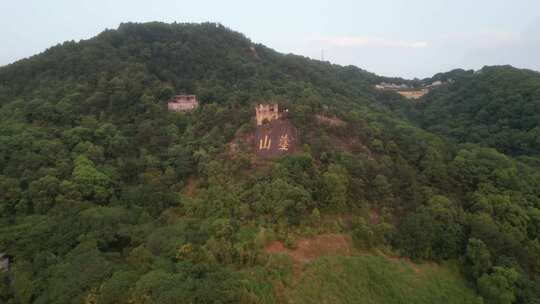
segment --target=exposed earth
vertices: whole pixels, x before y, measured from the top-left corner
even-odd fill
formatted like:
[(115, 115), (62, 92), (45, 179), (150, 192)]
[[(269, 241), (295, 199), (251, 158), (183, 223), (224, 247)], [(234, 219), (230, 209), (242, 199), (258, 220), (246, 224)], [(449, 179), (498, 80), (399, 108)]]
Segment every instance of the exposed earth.
[(296, 129), (288, 119), (278, 119), (256, 127), (256, 129), (253, 143), (256, 153), (260, 157), (265, 158), (281, 156), (287, 154), (293, 153), (295, 151), (297, 139), (297, 133)]
[(266, 253), (273, 254), (285, 254), (291, 257), (295, 263), (306, 264), (318, 258), (326, 256), (347, 255), (351, 255), (353, 250), (352, 240), (351, 240), (350, 236), (341, 234), (323, 234), (310, 238), (306, 238), (298, 240), (294, 249), (289, 249), (285, 247), (283, 243), (279, 241), (275, 241), (266, 246), (264, 250)]

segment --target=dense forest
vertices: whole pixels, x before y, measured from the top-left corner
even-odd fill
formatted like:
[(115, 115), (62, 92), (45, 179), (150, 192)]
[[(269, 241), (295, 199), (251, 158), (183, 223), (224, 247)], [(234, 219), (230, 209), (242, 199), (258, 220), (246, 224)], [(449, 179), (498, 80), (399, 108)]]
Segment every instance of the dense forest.
[[(384, 78), (363, 70), (276, 52), (218, 24), (127, 23), (87, 40), (57, 45), (40, 54), (0, 68), (0, 250), (10, 258), (9, 271), (0, 272), (0, 303), (312, 303), (317, 301), (354, 303), (363, 297), (373, 303), (540, 303), (540, 173), (538, 169), (540, 97), (538, 73), (505, 67), (483, 68), (479, 73), (457, 72), (453, 84), (428, 94), (424, 101), (413, 106), (394, 94), (379, 94), (372, 87)], [(255, 128), (254, 104), (273, 101), (288, 108), (289, 118), (298, 130), (300, 147), (296, 153), (273, 159), (259, 159), (245, 144), (231, 150), (231, 142), (243, 142)], [(349, 237), (354, 248), (345, 256), (325, 257), (300, 266), (285, 255), (269, 254), (265, 246), (277, 240), (293, 251), (299, 240), (330, 234)], [(183, 113), (167, 111), (166, 101), (177, 92), (196, 94), (201, 104), (195, 111)], [(339, 124), (322, 124), (318, 116), (339, 120)]]
[(514, 156), (540, 156), (540, 73), (534, 71), (518, 69), (508, 66), (485, 67), (475, 72), (456, 71), (449, 73), (443, 73), (436, 75), (435, 79), (439, 78), (443, 79), (447, 78), (456, 79), (455, 83), (441, 90), (434, 90), (418, 108), (415, 118), (421, 126), (430, 131), (444, 135), (454, 139), (458, 142), (472, 142), (495, 148), (504, 153)]

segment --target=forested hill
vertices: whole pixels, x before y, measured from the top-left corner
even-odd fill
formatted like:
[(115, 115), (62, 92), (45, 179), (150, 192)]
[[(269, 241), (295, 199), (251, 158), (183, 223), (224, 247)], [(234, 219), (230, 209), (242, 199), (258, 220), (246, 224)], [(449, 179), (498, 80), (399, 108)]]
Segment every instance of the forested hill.
[(474, 73), (462, 73), (450, 75), (455, 81), (452, 85), (434, 91), (426, 97), (424, 101), (418, 105), (416, 118), (420, 125), (430, 131), (451, 137), (459, 142), (472, 142), (495, 148), (502, 152), (512, 155), (540, 156), (540, 73), (528, 70), (519, 69), (508, 66), (493, 66), (484, 68)]
[[(366, 87), (376, 82), (377, 76), (354, 67), (344, 68), (297, 56), (280, 54), (259, 44), (254, 44), (241, 34), (228, 29), (218, 24), (175, 24), (153, 23), (140, 24), (124, 23), (116, 30), (107, 30), (92, 39), (79, 42), (65, 42), (29, 59), (23, 60), (0, 69), (0, 91), (4, 99), (8, 96), (30, 96), (45, 87), (51, 92), (38, 92), (38, 97), (43, 97), (43, 93), (60, 94), (59, 90), (89, 91), (117, 77), (116, 82), (122, 81), (122, 77), (136, 78), (150, 84), (163, 95), (169, 94), (170, 86), (198, 94), (204, 101), (223, 102), (234, 96), (242, 100), (267, 97), (294, 91), (297, 95), (307, 88), (335, 93), (359, 96), (366, 93)], [(241, 95), (248, 90), (250, 96)]]
[[(540, 300), (540, 173), (529, 165), (492, 149), (473, 144), (458, 144), (417, 127), (391, 111), (372, 86), (385, 79), (355, 67), (344, 67), (297, 56), (280, 54), (218, 24), (127, 23), (85, 41), (64, 43), (35, 56), (0, 68), (0, 303), (312, 303), (318, 301), (354, 303), (361, 297), (371, 303), (483, 303), (531, 303)], [(250, 141), (256, 130), (254, 105), (275, 102), (287, 110), (284, 120), (298, 131), (296, 150), (281, 157), (261, 159)], [(201, 103), (197, 109), (183, 113), (167, 111), (166, 101), (177, 92), (196, 94)], [(491, 73), (486, 69), (482, 74), (463, 77), (429, 98), (450, 93)]]

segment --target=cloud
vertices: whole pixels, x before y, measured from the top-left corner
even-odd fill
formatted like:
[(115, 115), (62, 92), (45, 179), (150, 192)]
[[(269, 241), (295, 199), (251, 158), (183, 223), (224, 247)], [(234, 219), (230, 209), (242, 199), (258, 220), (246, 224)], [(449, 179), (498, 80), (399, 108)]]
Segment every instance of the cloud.
[(428, 42), (424, 41), (408, 41), (391, 39), (379, 37), (372, 37), (350, 36), (338, 36), (336, 37), (326, 37), (315, 39), (316, 42), (323, 43), (335, 47), (359, 47), (382, 48), (400, 48), (415, 49), (424, 48), (428, 47)]

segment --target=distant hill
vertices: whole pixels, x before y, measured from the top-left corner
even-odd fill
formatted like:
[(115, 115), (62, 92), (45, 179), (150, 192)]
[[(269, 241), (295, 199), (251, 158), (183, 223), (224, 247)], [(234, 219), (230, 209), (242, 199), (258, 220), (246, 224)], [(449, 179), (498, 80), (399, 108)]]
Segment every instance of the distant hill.
[(459, 142), (472, 142), (495, 148), (502, 152), (515, 156), (519, 155), (540, 156), (540, 73), (528, 70), (519, 69), (508, 66), (485, 67), (473, 74), (462, 71), (458, 73), (438, 74), (433, 78), (450, 77), (456, 80), (453, 84), (443, 89), (437, 90), (426, 96), (424, 102), (418, 105), (415, 118), (423, 128), (454, 139)]

